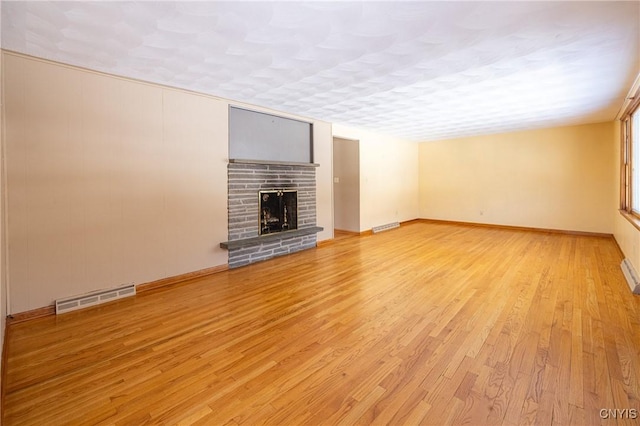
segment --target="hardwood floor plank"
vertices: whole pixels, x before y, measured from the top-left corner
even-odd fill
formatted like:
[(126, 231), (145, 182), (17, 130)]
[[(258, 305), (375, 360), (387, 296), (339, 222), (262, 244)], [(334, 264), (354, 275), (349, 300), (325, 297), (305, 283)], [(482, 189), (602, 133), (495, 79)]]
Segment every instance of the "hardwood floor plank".
[(574, 309), (572, 330), (570, 374), (569, 402), (579, 408), (584, 408), (583, 398), (584, 392), (583, 386), (584, 380), (583, 356), (582, 327), (582, 313), (581, 309)]
[(10, 324), (3, 419), (5, 425), (148, 424), (254, 425), (307, 424), (631, 424), (629, 419), (602, 420), (599, 409), (640, 409), (640, 298), (630, 293), (619, 266), (621, 258), (613, 239), (438, 223), (416, 222), (382, 234), (336, 238), (332, 244), (147, 292), (136, 297), (59, 316)]
[(503, 389), (505, 396), (505, 400), (506, 404), (505, 411), (503, 418), (499, 418), (501, 423), (510, 424), (518, 424), (520, 420), (527, 392), (531, 382), (531, 377), (526, 374), (520, 373), (515, 380), (510, 380), (508, 388), (503, 381)]
[[(475, 381), (466, 399), (463, 407), (456, 415), (453, 423), (468, 424), (478, 423), (485, 424), (487, 418), (490, 414), (492, 407), (492, 402), (496, 395), (491, 390), (489, 385), (490, 377), (494, 372), (493, 368), (484, 364), (476, 366), (474, 372), (477, 376)], [(438, 420), (442, 422), (446, 419), (447, 412), (438, 414)]]

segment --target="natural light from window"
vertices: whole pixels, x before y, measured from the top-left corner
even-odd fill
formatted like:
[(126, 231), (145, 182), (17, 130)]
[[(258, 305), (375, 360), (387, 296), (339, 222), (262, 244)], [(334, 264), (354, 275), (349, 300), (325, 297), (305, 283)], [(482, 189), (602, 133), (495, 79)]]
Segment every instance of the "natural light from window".
[(632, 165), (632, 211), (636, 213), (640, 213), (640, 144), (640, 109), (637, 109), (631, 116), (631, 137)]

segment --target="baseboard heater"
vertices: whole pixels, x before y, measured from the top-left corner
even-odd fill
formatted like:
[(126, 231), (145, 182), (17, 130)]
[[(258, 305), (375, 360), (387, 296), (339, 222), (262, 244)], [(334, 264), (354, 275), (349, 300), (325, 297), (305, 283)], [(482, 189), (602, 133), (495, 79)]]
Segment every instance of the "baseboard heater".
[(387, 224), (373, 227), (372, 230), (373, 233), (376, 233), (392, 229), (397, 228), (400, 226), (399, 222), (394, 222)]
[(93, 292), (83, 295), (56, 300), (55, 304), (56, 314), (60, 314), (84, 308), (135, 295), (136, 291), (135, 285), (131, 284), (117, 288)]
[(640, 294), (640, 282), (637, 275), (635, 270), (630, 262), (625, 258), (621, 263), (621, 268), (629, 286), (631, 290), (634, 294)]

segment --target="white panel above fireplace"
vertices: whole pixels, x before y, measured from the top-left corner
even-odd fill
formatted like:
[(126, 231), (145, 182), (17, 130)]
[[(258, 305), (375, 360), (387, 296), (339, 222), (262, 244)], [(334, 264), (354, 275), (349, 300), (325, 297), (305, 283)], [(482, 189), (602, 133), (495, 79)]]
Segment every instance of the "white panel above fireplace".
[(229, 107), (229, 158), (235, 159), (307, 163), (313, 163), (312, 130), (312, 124), (307, 122), (282, 117), (270, 114), (253, 111), (235, 107)]

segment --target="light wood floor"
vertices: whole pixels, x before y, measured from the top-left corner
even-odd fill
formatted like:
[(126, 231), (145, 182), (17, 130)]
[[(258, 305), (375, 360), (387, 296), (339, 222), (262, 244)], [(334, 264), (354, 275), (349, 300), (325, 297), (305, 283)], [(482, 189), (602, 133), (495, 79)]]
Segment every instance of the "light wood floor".
[(330, 245), (142, 295), (89, 310), (12, 325), (9, 330), (4, 421), (6, 425), (103, 424), (293, 425), (302, 424), (575, 424), (638, 424), (639, 419), (600, 419), (600, 409), (640, 409), (640, 297), (632, 295), (618, 267), (622, 257), (612, 239), (438, 224), (418, 223), (371, 236), (343, 238)]

